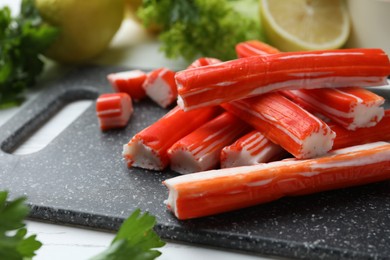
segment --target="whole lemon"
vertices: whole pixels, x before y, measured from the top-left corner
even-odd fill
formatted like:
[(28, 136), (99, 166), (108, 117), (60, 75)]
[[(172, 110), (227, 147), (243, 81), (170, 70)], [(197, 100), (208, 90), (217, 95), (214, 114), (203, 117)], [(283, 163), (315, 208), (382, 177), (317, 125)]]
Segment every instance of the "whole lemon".
[(46, 22), (59, 28), (60, 33), (57, 39), (45, 54), (48, 57), (57, 61), (65, 63), (80, 63), (96, 56), (106, 49), (120, 26), (124, 16), (124, 0), (89, 0), (85, 1), (75, 0), (35, 0), (35, 4), (41, 15)]

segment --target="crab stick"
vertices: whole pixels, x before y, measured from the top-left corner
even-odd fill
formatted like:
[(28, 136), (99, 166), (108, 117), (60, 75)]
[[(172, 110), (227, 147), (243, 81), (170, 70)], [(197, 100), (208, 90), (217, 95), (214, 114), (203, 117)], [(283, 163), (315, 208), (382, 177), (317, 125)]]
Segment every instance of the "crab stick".
[(178, 89), (178, 105), (185, 110), (189, 110), (202, 107), (216, 105), (273, 91), (302, 88), (308, 89), (319, 88), (332, 88), (350, 86), (378, 86), (387, 84), (387, 77), (390, 73), (390, 64), (389, 59), (384, 51), (380, 49), (341, 49), (337, 50), (309, 51), (281, 53), (269, 55), (259, 55), (177, 72), (175, 76)]
[(382, 118), (384, 114), (384, 109), (382, 106), (385, 101), (383, 97), (379, 96), (374, 93), (363, 88), (355, 87), (343, 87), (345, 88), (333, 89), (314, 89), (308, 90), (304, 89), (284, 91), (281, 92), (289, 98), (307, 109), (321, 114), (325, 116), (349, 130), (354, 130), (358, 128), (372, 127), (378, 123)]
[(128, 167), (134, 166), (146, 169), (157, 170), (162, 170), (168, 165), (169, 161), (167, 151), (177, 141), (193, 131), (219, 114), (220, 112), (219, 108), (215, 107), (200, 109), (195, 111), (185, 112), (178, 107), (177, 106), (156, 122), (135, 135), (123, 148), (123, 156), (127, 163)]
[(254, 130), (237, 139), (233, 144), (224, 147), (221, 152), (220, 157), (221, 164), (221, 168), (228, 168), (242, 166), (254, 165), (282, 159), (288, 153), (281, 147), (273, 143), (257, 130)]
[[(284, 157), (287, 154), (283, 148), (275, 144), (269, 140), (262, 134), (258, 131), (255, 130), (240, 138), (233, 144), (224, 148), (221, 152), (221, 168), (225, 168), (241, 166), (254, 165), (280, 159)], [(258, 41), (254, 40), (252, 41), (243, 42), (236, 45), (236, 51), (239, 58), (243, 58), (256, 55), (266, 55), (280, 52), (277, 49), (269, 45)]]
[(129, 95), (125, 93), (110, 93), (106, 94), (103, 94), (98, 97), (96, 103), (96, 112), (98, 119), (99, 125), (102, 131), (117, 128), (121, 128), (126, 126), (133, 112), (133, 108), (131, 99)]
[(252, 56), (257, 55), (263, 55), (280, 53), (281, 52), (277, 49), (267, 44), (260, 41), (255, 40), (251, 40), (251, 41), (242, 42), (237, 44), (235, 48), (236, 49), (236, 53), (239, 58), (243, 58)]
[(145, 91), (143, 87), (143, 84), (146, 79), (146, 73), (140, 70), (133, 70), (129, 71), (125, 71), (116, 73), (112, 73), (107, 76), (107, 78), (113, 88), (117, 92), (122, 92), (127, 93), (130, 97), (136, 101), (140, 100), (146, 96)]
[(168, 150), (170, 161), (170, 165), (171, 169), (179, 173), (184, 174), (207, 170), (217, 167), (220, 161), (219, 159), (222, 148), (231, 143), (240, 136), (249, 130), (249, 126), (238, 118), (227, 112), (225, 112), (206, 123), (202, 126), (178, 141)]
[[(255, 165), (281, 159), (285, 157), (287, 153), (279, 146), (271, 142), (263, 135), (259, 131), (254, 130), (240, 138), (231, 145), (224, 147), (221, 152), (221, 168), (228, 168), (233, 167)], [(390, 141), (390, 110), (386, 110), (385, 115), (381, 121), (373, 127), (365, 128), (361, 128), (354, 131), (346, 129), (338, 124), (331, 122), (327, 123), (330, 128), (336, 133), (336, 135), (332, 149), (338, 149), (372, 142), (383, 141)]]
[[(373, 126), (383, 118), (384, 110), (382, 106), (384, 102), (383, 98), (366, 89), (357, 87), (346, 87), (337, 89), (328, 88), (314, 89), (302, 89), (282, 91), (283, 94), (310, 111), (318, 113), (336, 122), (350, 130), (354, 130), (357, 128)], [(236, 45), (236, 52), (238, 56), (242, 58), (257, 55), (264, 55), (278, 53), (279, 51), (271, 46), (259, 41), (254, 40), (243, 42)]]
[(348, 130), (342, 127), (335, 123), (328, 123), (329, 127), (336, 133), (336, 137), (334, 141), (334, 145), (333, 148), (335, 149), (367, 143), (379, 141), (390, 141), (390, 110), (386, 110), (384, 116), (381, 121), (378, 122), (375, 126), (366, 128), (360, 128), (353, 131)]
[(188, 66), (187, 69), (195, 68), (209, 65), (221, 63), (222, 61), (218, 59), (214, 58), (206, 57), (202, 57), (197, 59)]
[(276, 200), (285, 196), (294, 196), (310, 194), (323, 191), (361, 185), (390, 179), (390, 143), (379, 142), (364, 145), (351, 147), (334, 151), (322, 157), (304, 160), (286, 160), (251, 166), (247, 166), (208, 171), (174, 177), (163, 182), (169, 190), (168, 198), (165, 202), (169, 210), (173, 212), (176, 217), (183, 220), (211, 215), (256, 205)]
[(159, 68), (148, 73), (147, 77), (143, 85), (146, 95), (150, 98), (160, 106), (165, 108), (172, 104), (176, 100), (177, 96), (177, 89), (174, 77), (176, 72), (170, 70), (166, 68)]
[(315, 157), (322, 155), (331, 150), (335, 134), (326, 123), (321, 120), (278, 93), (270, 93), (246, 99), (229, 102), (222, 105), (225, 110), (232, 113), (259, 131), (272, 142), (281, 146), (287, 151), (299, 159)]

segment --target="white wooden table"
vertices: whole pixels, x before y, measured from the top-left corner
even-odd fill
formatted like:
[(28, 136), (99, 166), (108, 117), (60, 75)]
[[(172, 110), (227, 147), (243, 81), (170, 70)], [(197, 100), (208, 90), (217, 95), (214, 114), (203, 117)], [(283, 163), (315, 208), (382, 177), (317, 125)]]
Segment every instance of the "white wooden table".
[[(97, 254), (105, 249), (113, 238), (115, 234), (101, 231), (90, 230), (78, 227), (74, 227), (44, 223), (29, 219), (26, 223), (30, 233), (37, 234), (37, 238), (44, 244), (34, 259), (40, 260), (87, 259)], [(155, 39), (143, 31), (141, 27), (127, 18), (123, 24), (108, 50), (92, 62), (98, 64), (111, 64), (148, 69), (164, 66), (173, 69), (179, 69), (185, 67), (185, 62), (181, 60), (174, 61), (166, 59), (158, 50), (158, 44)], [(90, 105), (92, 101), (77, 101), (67, 106), (63, 109), (16, 150), (14, 154), (18, 155), (31, 153), (40, 150), (49, 143)], [(166, 246), (161, 249), (162, 255), (158, 259), (165, 260), (174, 260), (178, 259), (195, 260), (201, 259), (228, 260), (238, 259), (242, 260), (259, 259), (271, 259), (235, 251), (229, 251), (221, 249), (204, 247), (173, 242), (168, 242)], [(62, 72), (60, 68), (50, 62), (40, 81), (44, 82), (59, 76)], [(0, 111), (0, 126), (17, 113), (20, 108), (13, 108)], [(20, 0), (2, 0), (0, 6), (9, 5), (14, 13), (18, 13)], [(31, 93), (27, 102), (31, 101), (40, 93)]]

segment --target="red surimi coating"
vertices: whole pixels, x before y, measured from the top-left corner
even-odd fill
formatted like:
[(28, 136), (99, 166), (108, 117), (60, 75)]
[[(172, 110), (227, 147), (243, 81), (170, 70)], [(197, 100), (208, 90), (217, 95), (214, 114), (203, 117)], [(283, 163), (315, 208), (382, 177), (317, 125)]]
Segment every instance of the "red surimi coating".
[(264, 55), (271, 54), (280, 53), (280, 51), (273, 47), (269, 45), (259, 41), (255, 40), (250, 40), (252, 41), (248, 41), (237, 44), (235, 49), (236, 49), (237, 56), (240, 58), (243, 58), (256, 55)]
[(322, 88), (331, 88), (351, 86), (377, 86), (387, 84), (387, 77), (390, 73), (390, 63), (385, 51), (378, 49), (342, 49), (336, 50), (311, 51), (282, 53), (267, 55), (258, 55), (207, 66), (177, 72), (175, 77), (178, 88), (178, 105), (185, 110), (189, 110), (207, 106), (218, 105), (223, 103), (273, 91), (303, 88), (307, 89)]
[[(281, 159), (286, 156), (286, 153), (282, 147), (273, 143), (258, 131), (254, 130), (240, 138), (231, 145), (225, 147), (221, 152), (221, 168), (227, 168), (231, 167), (255, 165), (258, 164)], [(336, 133), (336, 135), (332, 149), (337, 149), (374, 142), (383, 141), (390, 141), (390, 110), (386, 110), (383, 118), (375, 126), (350, 130), (346, 129), (338, 124), (333, 122), (327, 122), (328, 126)]]
[(168, 209), (172, 211), (177, 218), (181, 220), (201, 217), (239, 209), (273, 201), (285, 196), (294, 196), (310, 194), (327, 190), (356, 186), (390, 179), (390, 143), (379, 142), (337, 150), (318, 158), (303, 160), (286, 160), (251, 166), (247, 166), (207, 171), (183, 175), (163, 181), (170, 192), (166, 201)]
[(286, 96), (298, 104), (312, 112), (320, 113), (321, 114), (349, 130), (355, 130), (359, 128), (371, 127), (377, 124), (382, 118), (384, 114), (384, 109), (382, 106), (384, 103), (384, 98), (379, 96), (374, 93), (363, 88), (353, 87), (343, 87), (345, 88), (332, 89), (292, 90), (281, 92)]
[(247, 132), (251, 128), (247, 124), (228, 112), (224, 112), (224, 113), (209, 121), (175, 143), (168, 151), (170, 159), (171, 169), (179, 173), (184, 174), (212, 169), (218, 167), (220, 163), (220, 153), (223, 147), (231, 143), (241, 135)]
[(336, 133), (336, 137), (334, 141), (333, 149), (337, 149), (362, 144), (379, 141), (390, 141), (390, 110), (386, 110), (384, 116), (381, 121), (378, 122), (375, 126), (364, 128), (360, 128), (353, 131), (346, 129), (335, 123), (328, 123), (329, 127)]
[(272, 161), (279, 160), (286, 156), (287, 152), (281, 147), (273, 143), (257, 130), (254, 130), (237, 139), (233, 144), (224, 147), (221, 152), (220, 156), (221, 168), (226, 168), (242, 166), (254, 165), (262, 163), (266, 163)]
[(103, 131), (115, 128), (121, 128), (126, 126), (133, 112), (132, 101), (128, 94), (124, 93), (111, 93), (107, 94), (103, 94), (99, 96), (96, 102), (96, 112), (101, 130)]
[(145, 91), (143, 87), (144, 82), (146, 79), (146, 73), (140, 70), (132, 70), (126, 71), (116, 73), (112, 73), (107, 76), (107, 78), (115, 91), (118, 92), (122, 92), (127, 93), (130, 97), (136, 101), (143, 99), (146, 95)]
[[(360, 87), (345, 87), (341, 88), (330, 88), (308, 89), (301, 89), (280, 91), (281, 93), (311, 112), (318, 113), (325, 116), (344, 127), (350, 130), (354, 130), (358, 128), (373, 126), (380, 121), (384, 113), (384, 108), (380, 106), (385, 102), (383, 98), (368, 90)], [(237, 44), (236, 49), (236, 53), (240, 58), (258, 55), (265, 55), (279, 53), (277, 49), (269, 45), (259, 41), (254, 40)]]
[(193, 131), (219, 114), (221, 110), (216, 107), (205, 108), (188, 112), (185, 112), (177, 106), (156, 122), (141, 131), (131, 138), (131, 139), (123, 148), (123, 155), (129, 167), (137, 167), (154, 170), (162, 170), (169, 165), (169, 158), (167, 152), (170, 147), (176, 142)]
[(246, 99), (229, 102), (221, 105), (223, 108), (232, 113), (259, 131), (272, 142), (281, 146), (287, 151), (299, 159), (307, 158), (311, 158), (322, 155), (332, 149), (333, 141), (335, 137), (335, 133), (321, 120), (278, 93), (270, 93)]
[(214, 58), (206, 57), (202, 57), (197, 59), (188, 66), (187, 69), (195, 68), (209, 65), (221, 63), (222, 61), (218, 59)]

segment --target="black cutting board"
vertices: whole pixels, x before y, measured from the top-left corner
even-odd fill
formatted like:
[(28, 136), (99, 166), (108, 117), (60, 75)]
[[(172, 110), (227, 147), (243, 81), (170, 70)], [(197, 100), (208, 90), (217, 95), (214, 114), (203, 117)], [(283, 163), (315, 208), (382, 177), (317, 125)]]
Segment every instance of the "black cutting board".
[[(117, 230), (122, 222), (134, 209), (139, 208), (156, 216), (158, 223), (155, 229), (162, 238), (278, 256), (309, 259), (337, 258), (354, 259), (390, 259), (390, 181), (358, 187), (326, 192), (302, 197), (284, 198), (274, 202), (228, 213), (193, 220), (179, 221), (168, 211), (163, 203), (168, 194), (167, 190), (162, 184), (162, 180), (175, 176), (171, 171), (157, 172), (126, 167), (121, 155), (123, 145), (136, 133), (158, 119), (167, 111), (147, 100), (135, 104), (135, 111), (128, 126), (122, 130), (115, 130), (103, 133), (99, 130), (94, 103), (77, 119), (46, 147), (40, 151), (29, 155), (12, 155), (12, 151), (26, 138), (61, 108), (70, 102), (81, 99), (96, 99), (100, 93), (112, 92), (106, 78), (107, 73), (121, 71), (125, 68), (90, 66), (75, 69), (66, 76), (46, 87), (38, 98), (24, 107), (0, 129), (0, 189), (8, 189), (13, 197), (25, 194), (32, 209), (31, 218), (109, 230)], [(388, 90), (378, 93), (390, 100)]]

